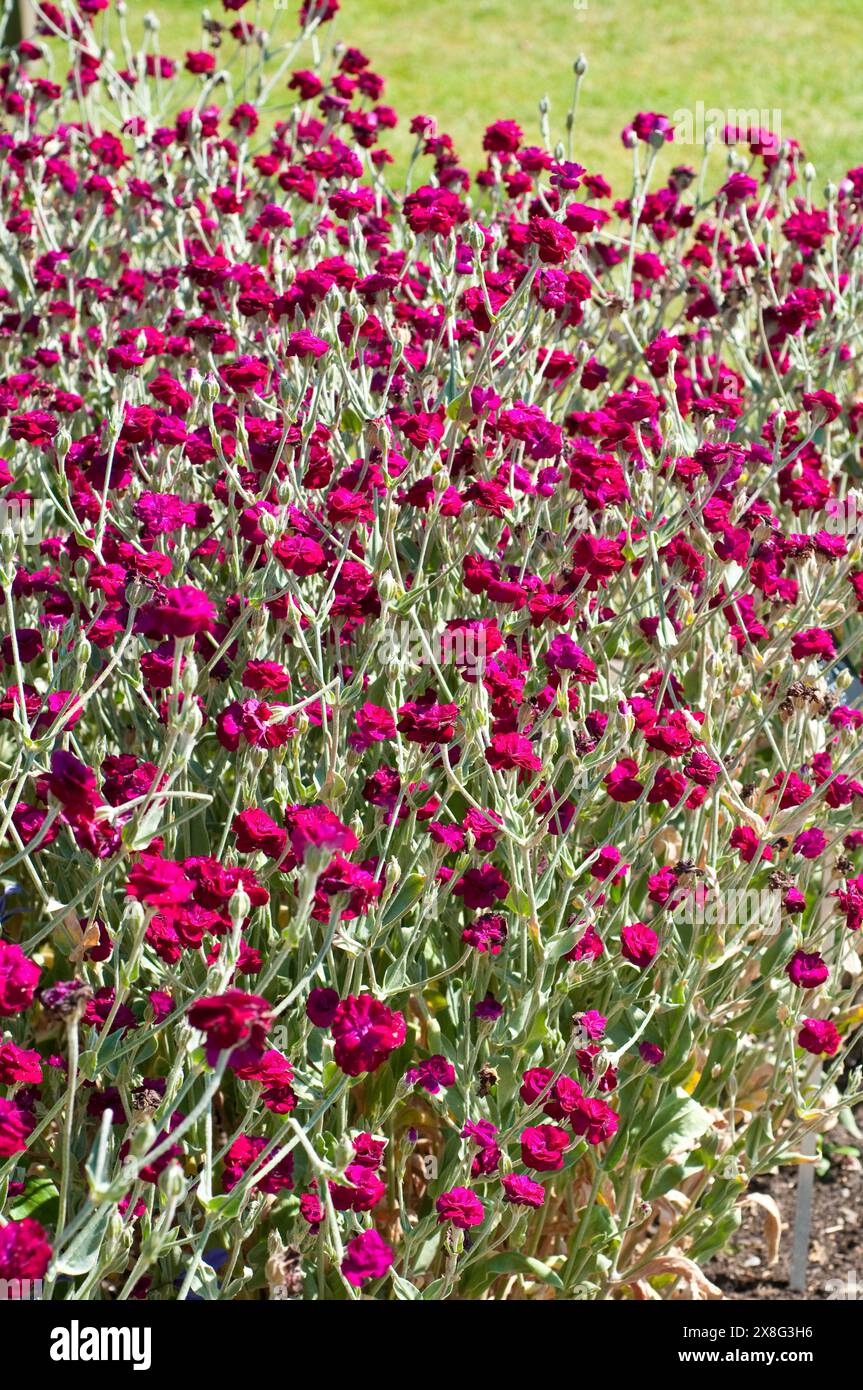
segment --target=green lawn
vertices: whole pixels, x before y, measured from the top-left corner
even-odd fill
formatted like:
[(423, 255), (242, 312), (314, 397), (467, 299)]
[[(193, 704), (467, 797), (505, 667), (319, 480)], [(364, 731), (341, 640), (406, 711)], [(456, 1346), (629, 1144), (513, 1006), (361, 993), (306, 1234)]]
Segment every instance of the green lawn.
[[(483, 126), (503, 116), (517, 118), (532, 140), (538, 137), (537, 101), (546, 93), (551, 100), (552, 134), (562, 133), (572, 81), (572, 59), (583, 51), (590, 63), (578, 119), (575, 156), (588, 166), (619, 177), (628, 166), (619, 141), (619, 131), (637, 110), (678, 111), (697, 107), (778, 112), (783, 136), (796, 136), (815, 164), (821, 182), (863, 162), (863, 82), (859, 76), (863, 44), (863, 0), (719, 0), (698, 6), (689, 0), (342, 0), (342, 11), (325, 32), (328, 43), (338, 38), (363, 48), (387, 81), (386, 97), (405, 119), (420, 111), (435, 116), (467, 160), (477, 160)], [(153, 6), (129, 0), (129, 9), (136, 17), (152, 7), (163, 19), (162, 40), (165, 51), (179, 54), (199, 37), (200, 0), (161, 0)], [(274, 0), (260, 0), (261, 23), (268, 24), (275, 14)], [(289, 15), (279, 16), (280, 29), (289, 27), (299, 0), (289, 0)], [(694, 163), (699, 153), (692, 147), (679, 149), (678, 159)], [(402, 155), (408, 142), (406, 134), (395, 141)], [(211, 4), (213, 16), (225, 17), (219, 3)]]

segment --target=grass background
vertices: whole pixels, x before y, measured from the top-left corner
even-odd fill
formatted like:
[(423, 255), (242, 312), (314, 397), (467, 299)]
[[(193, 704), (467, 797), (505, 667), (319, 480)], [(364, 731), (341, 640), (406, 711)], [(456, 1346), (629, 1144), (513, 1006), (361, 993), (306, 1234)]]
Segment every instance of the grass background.
[[(820, 184), (863, 162), (863, 0), (718, 0), (704, 5), (688, 0), (344, 0), (335, 22), (323, 30), (326, 45), (337, 38), (363, 48), (387, 83), (384, 99), (396, 107), (404, 125), (417, 111), (435, 116), (470, 165), (479, 161), (482, 128), (501, 116), (517, 118), (531, 141), (538, 139), (538, 99), (550, 97), (552, 138), (562, 137), (571, 92), (573, 59), (582, 51), (591, 65), (582, 89), (574, 154), (582, 163), (617, 180), (630, 166), (618, 133), (637, 110), (659, 110), (669, 115), (702, 102), (706, 108), (778, 111), (783, 135), (797, 138), (815, 164)], [(134, 27), (151, 8), (162, 20), (161, 46), (172, 57), (200, 44), (201, 0), (127, 0)], [(287, 0), (288, 13), (276, 14), (276, 0), (260, 0), (258, 23), (283, 33), (292, 27), (299, 0)], [(410, 142), (406, 130), (390, 137), (390, 147), (403, 158)], [(699, 149), (681, 146), (676, 161), (696, 163)], [(228, 19), (218, 0), (210, 0), (214, 18)], [(241, 13), (253, 17), (255, 0)]]

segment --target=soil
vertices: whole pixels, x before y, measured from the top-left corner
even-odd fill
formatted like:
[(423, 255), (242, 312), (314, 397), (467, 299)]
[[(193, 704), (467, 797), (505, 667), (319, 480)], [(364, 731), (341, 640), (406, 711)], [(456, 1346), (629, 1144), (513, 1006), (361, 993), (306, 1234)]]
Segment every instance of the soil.
[[(746, 1206), (740, 1229), (730, 1247), (705, 1265), (705, 1272), (728, 1300), (779, 1300), (816, 1301), (836, 1299), (863, 1299), (863, 1140), (838, 1125), (823, 1139), (822, 1158), (815, 1178), (806, 1293), (791, 1292), (788, 1283), (793, 1236), (798, 1168), (788, 1166), (752, 1181), (750, 1191), (770, 1194), (781, 1210), (783, 1226), (778, 1261), (769, 1265), (763, 1213), (753, 1206)], [(856, 1113), (856, 1122), (863, 1130), (863, 1106)]]

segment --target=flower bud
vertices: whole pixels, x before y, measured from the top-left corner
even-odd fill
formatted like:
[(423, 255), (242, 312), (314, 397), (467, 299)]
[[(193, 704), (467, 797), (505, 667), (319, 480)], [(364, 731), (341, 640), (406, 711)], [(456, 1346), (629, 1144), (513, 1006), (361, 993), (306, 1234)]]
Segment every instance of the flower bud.
[(186, 1183), (181, 1165), (174, 1159), (166, 1167), (159, 1176), (158, 1183), (161, 1193), (168, 1201), (181, 1202), (185, 1196), (186, 1188)]
[(243, 922), (249, 915), (251, 911), (251, 901), (247, 892), (242, 887), (238, 887), (233, 894), (229, 903), (229, 912), (231, 920), (235, 927)]
[(157, 1139), (157, 1131), (153, 1121), (148, 1119), (138, 1126), (132, 1133), (129, 1140), (129, 1151), (136, 1158), (143, 1158), (155, 1144)]
[(212, 373), (208, 373), (204, 380), (201, 393), (206, 403), (213, 404), (218, 400), (220, 392), (218, 380)]

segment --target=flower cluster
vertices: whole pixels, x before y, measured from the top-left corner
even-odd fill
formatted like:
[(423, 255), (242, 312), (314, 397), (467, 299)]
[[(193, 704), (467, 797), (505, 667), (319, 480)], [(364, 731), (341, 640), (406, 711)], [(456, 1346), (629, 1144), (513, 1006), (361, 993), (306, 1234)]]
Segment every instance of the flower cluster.
[[(37, 30), (0, 64), (0, 490), (3, 502), (39, 504), (40, 536), (0, 531), (4, 891), (0, 938), (0, 1278), (44, 1280), (47, 1297), (255, 1297), (266, 1288), (313, 1299), (567, 1296), (656, 1295), (643, 1271), (662, 1254), (664, 1280), (706, 1260), (734, 1234), (746, 1186), (855, 1095), (860, 1079), (845, 1067), (861, 1008), (863, 714), (853, 665), (863, 628), (862, 543), (842, 526), (863, 460), (859, 302), (863, 167), (818, 195), (798, 145), (730, 129), (696, 169), (676, 163), (668, 118), (640, 112), (622, 133), (637, 174), (624, 197), (574, 159), (578, 125), (570, 118), (568, 148), (500, 119), (484, 132), (485, 166), (473, 177), (428, 116), (412, 117), (413, 157), (399, 177), (386, 141), (398, 121), (368, 56), (325, 40), (337, 0), (309, 0), (265, 37), (242, 0), (205, 24), (201, 50), (165, 56), (153, 27), (136, 55), (117, 16), (125, 59), (99, 46), (90, 24), (108, 0), (40, 2)], [(728, 910), (745, 892), (773, 896), (769, 926)], [(226, 74), (230, 51), (247, 75), (238, 99)]]

